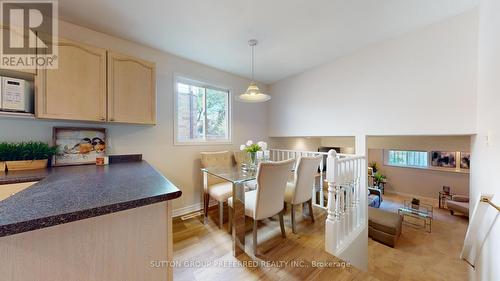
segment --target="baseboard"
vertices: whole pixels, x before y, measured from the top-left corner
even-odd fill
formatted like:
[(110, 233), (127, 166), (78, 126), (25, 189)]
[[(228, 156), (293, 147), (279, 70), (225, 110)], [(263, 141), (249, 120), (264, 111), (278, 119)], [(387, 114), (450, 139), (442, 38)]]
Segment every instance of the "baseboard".
[[(183, 207), (173, 210), (172, 218), (173, 217), (177, 217), (185, 215), (191, 213), (203, 210), (203, 202), (200, 202), (195, 204)], [(209, 207), (216, 206), (218, 203), (218, 201), (212, 199), (211, 201), (210, 199)]]
[(438, 204), (438, 200), (437, 198), (433, 198), (420, 195), (413, 194), (400, 192), (389, 190), (387, 190), (386, 188), (385, 193), (397, 195), (406, 197), (422, 199), (426, 201), (429, 201), (436, 205)]

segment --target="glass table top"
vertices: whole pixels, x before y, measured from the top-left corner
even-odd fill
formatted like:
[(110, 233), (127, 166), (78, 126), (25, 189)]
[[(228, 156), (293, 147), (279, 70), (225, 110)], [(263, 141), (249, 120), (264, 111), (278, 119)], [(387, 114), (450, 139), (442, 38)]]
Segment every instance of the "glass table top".
[(240, 167), (231, 167), (229, 168), (202, 168), (201, 171), (205, 172), (213, 176), (226, 180), (235, 184), (238, 184), (257, 179), (256, 178), (256, 170), (245, 170)]
[(432, 217), (432, 213), (427, 210), (423, 209), (417, 209), (409, 207), (402, 207), (398, 209), (400, 210), (399, 211), (403, 213), (408, 214), (416, 215), (422, 217)]

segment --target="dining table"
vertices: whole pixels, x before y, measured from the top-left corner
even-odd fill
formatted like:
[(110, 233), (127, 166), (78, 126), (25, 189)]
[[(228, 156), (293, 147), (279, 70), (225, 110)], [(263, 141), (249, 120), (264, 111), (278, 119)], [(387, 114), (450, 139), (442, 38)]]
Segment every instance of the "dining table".
[[(234, 167), (219, 168), (221, 167), (204, 168), (200, 169), (203, 173), (203, 181), (205, 189), (207, 188), (209, 175), (215, 177), (228, 181), (232, 184), (233, 207), (228, 209), (231, 213), (233, 221), (232, 226), (232, 253), (235, 257), (245, 252), (245, 192), (250, 190), (253, 188), (244, 184), (256, 179), (257, 169), (246, 169), (240, 166), (232, 166)], [(207, 221), (206, 213), (203, 221)]]

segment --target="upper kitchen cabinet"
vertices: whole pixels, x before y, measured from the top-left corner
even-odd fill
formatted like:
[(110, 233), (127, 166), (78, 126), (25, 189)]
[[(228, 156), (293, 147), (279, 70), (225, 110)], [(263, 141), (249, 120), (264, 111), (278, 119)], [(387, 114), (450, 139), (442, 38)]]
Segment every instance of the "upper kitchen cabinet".
[(36, 116), (40, 118), (105, 122), (107, 117), (106, 110), (106, 50), (63, 39), (59, 39), (58, 45), (59, 49), (57, 69), (40, 69), (36, 78)]
[(154, 63), (109, 51), (108, 54), (108, 121), (112, 122), (142, 124), (156, 124), (156, 72)]
[[(2, 64), (0, 64), (0, 69), (4, 75), (5, 74), (6, 74), (10, 76), (16, 76), (17, 73), (35, 75), (37, 74), (36, 66), (31, 69), (9, 69), (2, 67)], [(2, 30), (2, 35), (3, 35), (3, 32), (9, 32), (8, 35), (11, 39), (12, 40), (16, 40), (22, 42), (23, 42), (24, 38), (22, 31), (18, 31), (14, 29), (10, 30), (9, 26), (0, 25), (0, 29)], [(3, 44), (3, 36), (0, 36), (0, 44)], [(34, 63), (29, 61), (28, 61), (27, 63)]]

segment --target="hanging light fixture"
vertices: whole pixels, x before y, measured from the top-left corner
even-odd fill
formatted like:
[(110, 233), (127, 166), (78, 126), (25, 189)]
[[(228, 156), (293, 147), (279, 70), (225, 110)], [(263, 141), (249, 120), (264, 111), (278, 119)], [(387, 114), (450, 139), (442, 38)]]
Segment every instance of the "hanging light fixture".
[(239, 100), (243, 102), (256, 103), (261, 102), (265, 102), (271, 99), (271, 96), (266, 94), (262, 93), (255, 82), (254, 81), (254, 55), (255, 51), (254, 51), (256, 44), (257, 46), (258, 41), (254, 39), (252, 39), (248, 41), (248, 43), (251, 48), (251, 74), (252, 80), (249, 86), (245, 92), (239, 95)]

